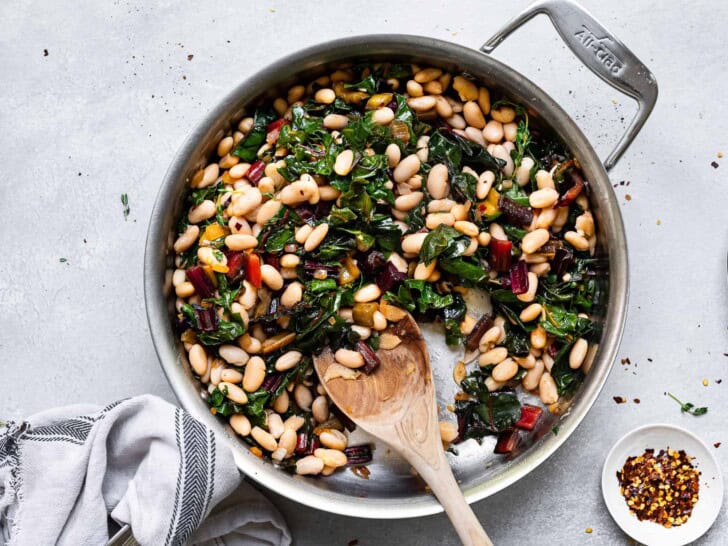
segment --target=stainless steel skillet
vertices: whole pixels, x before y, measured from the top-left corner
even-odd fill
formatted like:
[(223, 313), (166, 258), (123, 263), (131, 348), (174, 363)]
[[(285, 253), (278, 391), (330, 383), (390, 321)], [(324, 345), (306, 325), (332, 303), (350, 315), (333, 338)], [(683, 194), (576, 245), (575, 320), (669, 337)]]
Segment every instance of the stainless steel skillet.
[[(179, 216), (188, 179), (206, 160), (227, 128), (253, 109), (260, 100), (273, 97), (299, 79), (311, 79), (340, 63), (365, 60), (409, 61), (465, 71), (496, 93), (528, 107), (532, 120), (564, 141), (578, 159), (589, 182), (591, 205), (599, 227), (598, 255), (604, 267), (595, 314), (601, 328), (600, 340), (588, 357), (589, 374), (570, 405), (568, 411), (548, 422), (516, 458), (508, 460), (492, 453), (493, 443), (463, 443), (459, 455), (449, 459), (470, 503), (497, 492), (522, 477), (546, 460), (574, 431), (596, 399), (608, 375), (617, 352), (624, 325), (628, 292), (628, 273), (626, 239), (620, 212), (607, 172), (624, 153), (648, 117), (657, 99), (657, 86), (653, 75), (627, 48), (590, 15), (571, 0), (548, 0), (532, 4), (478, 50), (426, 37), (399, 35), (372, 35), (347, 38), (311, 47), (279, 60), (240, 84), (203, 119), (177, 154), (163, 182), (151, 219), (146, 246), (144, 275), (146, 304), (150, 329), (161, 364), (179, 400), (188, 411), (228, 438), (241, 471), (249, 478), (278, 493), (315, 508), (348, 515), (375, 518), (405, 518), (440, 512), (441, 508), (405, 464), (384, 448), (376, 450), (369, 481), (343, 471), (323, 480), (289, 475), (251, 454), (221, 421), (212, 416), (200, 393), (205, 391), (192, 375), (173, 326), (174, 296), (171, 284), (173, 229)], [(488, 55), (513, 31), (537, 14), (546, 14), (577, 57), (606, 82), (638, 101), (638, 113), (604, 164), (586, 137), (558, 103), (523, 75)], [(437, 334), (428, 337), (439, 399), (445, 405), (451, 401), (455, 387), (451, 378), (451, 365), (458, 354), (450, 354)], [(559, 435), (550, 434), (551, 426), (559, 426)]]

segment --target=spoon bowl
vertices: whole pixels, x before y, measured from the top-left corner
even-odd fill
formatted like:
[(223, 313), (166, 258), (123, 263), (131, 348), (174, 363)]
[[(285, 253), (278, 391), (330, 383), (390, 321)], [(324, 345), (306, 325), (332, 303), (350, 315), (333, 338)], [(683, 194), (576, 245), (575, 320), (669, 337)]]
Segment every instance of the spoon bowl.
[(410, 314), (406, 314), (401, 320), (388, 326), (380, 335), (388, 337), (387, 349), (380, 349), (375, 352), (381, 364), (368, 374), (349, 370), (336, 361), (334, 353), (327, 346), (314, 360), (314, 366), (322, 384), (337, 407), (359, 427), (387, 444), (408, 461), (425, 481), (442, 505), (464, 544), (483, 546), (492, 544), (464, 497), (453, 475), (442, 447), (438, 425), (436, 401), (429, 356), (421, 331)]

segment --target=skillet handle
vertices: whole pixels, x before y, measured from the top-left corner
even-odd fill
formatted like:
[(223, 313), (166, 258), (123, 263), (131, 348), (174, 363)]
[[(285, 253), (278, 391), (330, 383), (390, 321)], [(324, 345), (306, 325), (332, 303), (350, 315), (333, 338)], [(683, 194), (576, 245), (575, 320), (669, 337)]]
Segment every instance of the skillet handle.
[(581, 61), (586, 66), (608, 84), (636, 100), (638, 104), (638, 111), (626, 131), (604, 163), (607, 170), (612, 168), (630, 145), (648, 118), (656, 102), (658, 93), (657, 83), (653, 74), (623, 43), (597, 21), (582, 7), (572, 0), (538, 0), (530, 5), (503, 27), (481, 47), (481, 51), (489, 54), (514, 31), (538, 14), (546, 14), (550, 19), (563, 40)]

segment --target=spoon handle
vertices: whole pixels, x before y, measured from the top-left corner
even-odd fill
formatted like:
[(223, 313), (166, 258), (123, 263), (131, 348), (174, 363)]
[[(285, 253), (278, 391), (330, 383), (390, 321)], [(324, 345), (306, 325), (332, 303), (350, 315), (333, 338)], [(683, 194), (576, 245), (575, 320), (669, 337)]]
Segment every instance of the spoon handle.
[(410, 458), (410, 462), (415, 468), (428, 485), (443, 507), (446, 513), (457, 532), (464, 546), (493, 546), (492, 542), (465, 499), (453, 475), (444, 452), (438, 444), (439, 455), (436, 460), (418, 457), (417, 456)]

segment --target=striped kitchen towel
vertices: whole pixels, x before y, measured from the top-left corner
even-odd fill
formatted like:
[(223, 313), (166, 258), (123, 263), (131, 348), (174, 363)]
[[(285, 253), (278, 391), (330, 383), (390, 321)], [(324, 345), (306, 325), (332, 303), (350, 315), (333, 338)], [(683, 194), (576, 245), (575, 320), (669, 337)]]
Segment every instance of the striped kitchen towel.
[(33, 416), (22, 422), (7, 422), (0, 425), (0, 545), (14, 546), (73, 545), (105, 545), (109, 537), (108, 516), (121, 524), (130, 524), (135, 539), (142, 545), (178, 545), (187, 544), (240, 546), (245, 545), (288, 545), (291, 541), (289, 531), (277, 510), (248, 484), (242, 483), (230, 449), (207, 428), (184, 411), (154, 396), (144, 395), (111, 404), (103, 408), (81, 405), (53, 409)]

